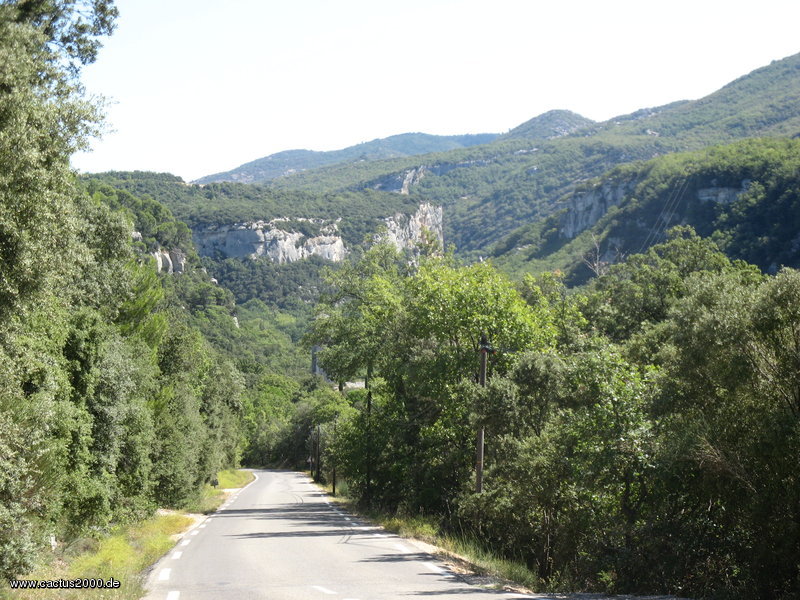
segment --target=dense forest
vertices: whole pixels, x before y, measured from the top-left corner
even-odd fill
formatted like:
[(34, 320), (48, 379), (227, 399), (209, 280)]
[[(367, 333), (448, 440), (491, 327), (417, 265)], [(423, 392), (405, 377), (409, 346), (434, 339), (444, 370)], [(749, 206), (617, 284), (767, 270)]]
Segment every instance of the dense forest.
[[(163, 205), (119, 195), (86, 194), (69, 167), (69, 156), (93, 133), (99, 112), (83, 95), (78, 79), (81, 66), (93, 60), (97, 47), (95, 36), (110, 32), (116, 12), (111, 2), (96, 2), (88, 13), (46, 3), (6, 2), (0, 4), (0, 317), (0, 574), (4, 579), (28, 572), (51, 538), (67, 543), (115, 524), (139, 519), (159, 506), (184, 506), (222, 467), (237, 464), (240, 450), (229, 441), (238, 437), (244, 379), (232, 362), (219, 354), (192, 323), (192, 315), (183, 307), (191, 290), (211, 285), (199, 270), (176, 287), (157, 277), (152, 261), (139, 245), (192, 243), (186, 225), (177, 223)], [(134, 219), (144, 232), (142, 243), (131, 239)]]
[[(558, 274), (529, 276), (517, 287), (487, 263), (459, 267), (448, 257), (431, 257), (412, 270), (391, 248), (377, 247), (331, 278), (332, 290), (320, 307), (309, 338), (325, 347), (320, 359), (329, 376), (338, 381), (365, 375), (367, 390), (349, 393), (347, 402), (315, 417), (323, 428), (328, 478), (333, 464), (361, 502), (387, 511), (438, 516), (444, 528), (475, 539), (510, 558), (523, 561), (538, 574), (541, 588), (672, 594), (692, 597), (797, 598), (800, 551), (800, 484), (796, 466), (800, 440), (798, 366), (800, 342), (800, 272), (788, 268), (767, 277), (754, 266), (727, 258), (712, 241), (685, 227), (672, 230), (667, 241), (614, 266), (579, 293), (569, 293)], [(486, 467), (483, 493), (474, 492), (475, 435), (479, 427), (486, 430)], [(476, 384), (482, 333), (492, 345), (487, 386)]]
[[(794, 94), (799, 57), (792, 57), (743, 77), (703, 101), (681, 102), (599, 124), (562, 110), (541, 116), (497, 139), (450, 140), (463, 146), (445, 153), (335, 164), (264, 184), (218, 183), (191, 185), (170, 174), (120, 172), (79, 177), (69, 166), (70, 156), (98, 131), (101, 110), (84, 95), (79, 76), (114, 27), (116, 11), (111, 0), (88, 3), (9, 1), (0, 6), (0, 578), (20, 577), (64, 547), (146, 517), (159, 507), (186, 508), (226, 466), (306, 468), (312, 449), (319, 449), (318, 479), (339, 481), (359, 505), (393, 514), (424, 517), (534, 571), (539, 590), (658, 594), (698, 598), (798, 598), (800, 580), (800, 289), (798, 215), (800, 152)], [(288, 264), (197, 256), (191, 230), (213, 224), (272, 218), (343, 217), (339, 229), (351, 248), (348, 260), (336, 266), (317, 258)], [(422, 200), (446, 205), (448, 249), (429, 241), (413, 257), (375, 238), (376, 228), (388, 214), (414, 211)], [(627, 183), (630, 192), (574, 240), (558, 235), (566, 201), (610, 181)], [(152, 253), (178, 250), (187, 261), (181, 272), (158, 272)], [(388, 182), (424, 165), (429, 170), (403, 195), (388, 190)], [(485, 431), (483, 489), (475, 491), (475, 439)], [(736, 190), (727, 202), (696, 200), (709, 187)], [(327, 377), (309, 374), (312, 347)], [(610, 240), (626, 240), (612, 260), (605, 259)], [(479, 384), (481, 352), (489, 362), (486, 385)]]

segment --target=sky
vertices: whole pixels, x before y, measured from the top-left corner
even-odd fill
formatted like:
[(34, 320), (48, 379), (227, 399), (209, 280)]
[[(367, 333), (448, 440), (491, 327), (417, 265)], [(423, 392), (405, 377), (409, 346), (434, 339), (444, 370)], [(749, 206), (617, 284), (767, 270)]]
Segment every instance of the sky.
[(758, 67), (800, 52), (800, 2), (792, 0), (282, 0), (117, 0), (120, 16), (115, 33), (105, 41), (97, 62), (84, 68), (83, 81), (89, 95), (106, 98), (106, 133), (92, 142), (92, 151), (75, 155), (71, 164), (80, 171), (143, 170), (174, 173), (188, 182), (280, 151), (292, 149), (333, 150), (400, 133), (419, 132), (434, 134), (503, 133), (550, 109), (567, 109), (598, 121), (678, 100), (700, 98)]

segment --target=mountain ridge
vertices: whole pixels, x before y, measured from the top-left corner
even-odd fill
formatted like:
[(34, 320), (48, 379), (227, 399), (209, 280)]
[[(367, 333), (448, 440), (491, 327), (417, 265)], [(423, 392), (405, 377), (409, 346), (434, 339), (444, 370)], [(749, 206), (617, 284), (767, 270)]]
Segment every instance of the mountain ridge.
[(386, 138), (379, 138), (337, 150), (329, 151), (319, 151), (303, 149), (295, 149), (278, 152), (243, 164), (231, 170), (202, 177), (191, 182), (201, 184), (222, 182), (259, 183), (298, 172), (339, 163), (363, 160), (373, 160), (431, 153), (488, 143), (499, 137), (499, 134), (489, 133), (442, 136), (417, 132), (393, 135)]
[[(281, 217), (342, 218), (342, 230), (350, 243), (357, 243), (386, 217), (397, 212), (410, 213), (424, 201), (444, 208), (444, 237), (465, 261), (491, 256), (517, 274), (550, 265), (543, 255), (519, 250), (536, 239), (530, 228), (559, 227), (557, 219), (548, 221), (590, 182), (603, 177), (619, 165), (636, 164), (679, 152), (690, 152), (755, 136), (782, 138), (800, 136), (800, 53), (750, 72), (700, 100), (682, 100), (651, 108), (644, 108), (598, 124), (568, 111), (557, 110), (539, 115), (486, 144), (477, 144), (440, 152), (378, 159), (365, 159), (351, 150), (356, 159), (332, 164), (273, 179), (265, 184), (215, 183), (203, 186), (170, 184), (157, 191), (153, 183), (138, 187), (161, 194), (174, 213), (194, 228), (212, 223), (230, 223)], [(137, 181), (119, 181), (131, 190)], [(592, 208), (602, 218), (604, 207)], [(579, 251), (574, 242), (563, 248)], [(379, 147), (383, 140), (373, 140), (372, 144)], [(545, 250), (549, 245), (533, 244)]]

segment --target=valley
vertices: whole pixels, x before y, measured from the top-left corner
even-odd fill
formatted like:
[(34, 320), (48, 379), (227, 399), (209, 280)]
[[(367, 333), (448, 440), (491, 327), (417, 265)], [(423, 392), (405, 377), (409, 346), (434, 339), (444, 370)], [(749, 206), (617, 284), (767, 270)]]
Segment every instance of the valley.
[[(503, 134), (401, 134), (329, 152), (289, 149), (189, 183), (174, 174), (136, 171), (76, 174), (68, 160), (98, 127), (99, 116), (80, 84), (81, 68), (95, 59), (95, 37), (113, 30), (113, 1), (82, 6), (16, 2), (0, 4), (1, 57), (0, 114), (0, 574), (5, 581), (58, 568), (81, 577), (99, 577), (112, 567), (79, 558), (121, 526), (142, 522), (159, 509), (201, 511), (224, 469), (249, 466), (263, 479), (221, 510), (201, 536), (218, 541), (163, 559), (157, 578), (126, 574), (123, 597), (263, 597), (266, 589), (288, 598), (306, 594), (396, 597), (401, 593), (495, 596), (497, 592), (450, 579), (430, 557), (399, 550), (374, 532), (360, 534), (299, 472), (334, 488), (362, 512), (414, 525), (429, 538), (475, 550), (537, 592), (660, 595), (697, 598), (796, 599), (800, 574), (800, 135), (800, 54), (772, 62), (697, 100), (681, 100), (596, 122), (564, 109), (545, 112)], [(262, 567), (281, 563), (286, 549), (294, 553), (285, 577)], [(224, 579), (241, 566), (239, 585)], [(367, 578), (343, 574), (355, 567)]]

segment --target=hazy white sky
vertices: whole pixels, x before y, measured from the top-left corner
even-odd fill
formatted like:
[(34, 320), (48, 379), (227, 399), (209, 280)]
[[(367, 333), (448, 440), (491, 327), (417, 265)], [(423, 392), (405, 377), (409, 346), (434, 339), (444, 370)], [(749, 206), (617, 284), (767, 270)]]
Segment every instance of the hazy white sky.
[(84, 69), (87, 91), (108, 97), (108, 133), (94, 144), (93, 152), (74, 157), (73, 165), (84, 172), (137, 169), (172, 172), (188, 181), (287, 149), (332, 150), (391, 135), (416, 131), (441, 135), (506, 131), (549, 109), (570, 109), (596, 121), (677, 100), (699, 98), (754, 69), (800, 51), (800, 2), (793, 0), (401, 0), (117, 0), (121, 15), (116, 33), (106, 41), (97, 63)]

